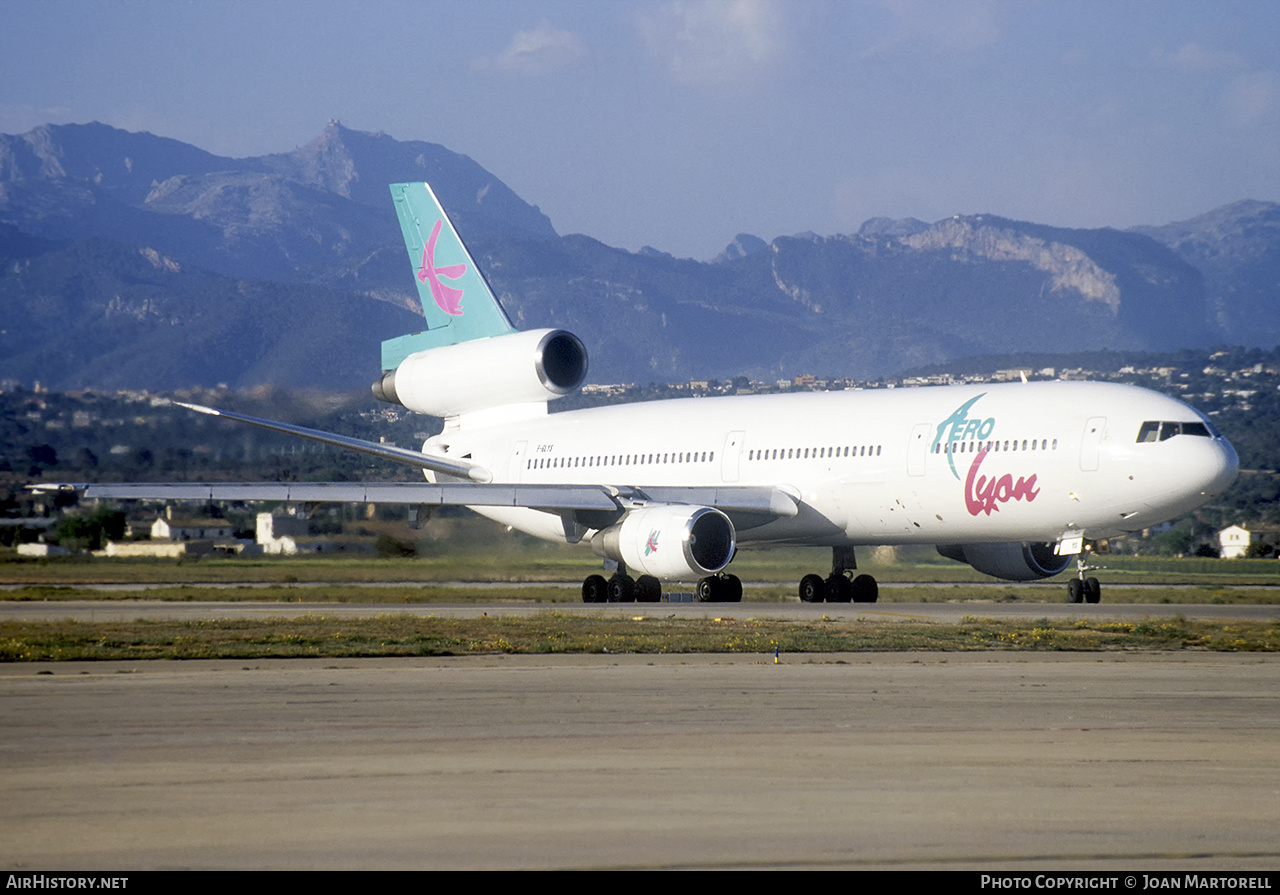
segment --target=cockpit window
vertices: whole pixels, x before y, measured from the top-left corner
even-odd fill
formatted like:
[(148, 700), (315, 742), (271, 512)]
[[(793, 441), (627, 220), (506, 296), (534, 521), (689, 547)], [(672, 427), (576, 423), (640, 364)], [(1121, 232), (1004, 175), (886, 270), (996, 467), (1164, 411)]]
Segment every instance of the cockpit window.
[(1177, 435), (1186, 435), (1211, 438), (1217, 436), (1217, 432), (1209, 424), (1201, 422), (1146, 421), (1141, 426), (1136, 441), (1139, 443), (1161, 441), (1167, 440)]

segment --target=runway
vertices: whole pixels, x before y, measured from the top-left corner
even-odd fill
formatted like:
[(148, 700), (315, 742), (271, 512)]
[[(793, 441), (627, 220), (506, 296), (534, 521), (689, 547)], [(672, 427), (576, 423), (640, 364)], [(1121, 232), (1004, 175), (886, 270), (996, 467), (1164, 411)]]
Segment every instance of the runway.
[(192, 868), (599, 868), (1256, 869), (1280, 867), (1280, 657), (1179, 652), (1162, 654), (852, 654), (773, 658), (746, 656), (609, 656), (32, 664), (0, 666), (0, 861), (13, 870)]
[(1233, 621), (1280, 621), (1280, 604), (1195, 604), (1117, 603), (1087, 604), (967, 601), (923, 603), (830, 604), (776, 603), (771, 602), (707, 603), (594, 604), (529, 602), (387, 603), (366, 604), (321, 602), (234, 601), (221, 602), (102, 599), (98, 600), (0, 601), (0, 621), (53, 621), (67, 619), (79, 621), (184, 620), (318, 616), (340, 618), (403, 614), (457, 618), (510, 615), (532, 615), (551, 612), (606, 617), (646, 615), (699, 618), (727, 616), (790, 619), (829, 618), (958, 623), (967, 617), (1010, 619), (1133, 619), (1183, 617), (1190, 619)]

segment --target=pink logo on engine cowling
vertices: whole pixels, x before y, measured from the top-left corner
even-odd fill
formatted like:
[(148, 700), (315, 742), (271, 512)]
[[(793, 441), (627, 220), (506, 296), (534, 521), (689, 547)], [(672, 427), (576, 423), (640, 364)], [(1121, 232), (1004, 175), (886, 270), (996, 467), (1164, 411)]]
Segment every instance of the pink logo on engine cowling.
[(979, 467), (989, 452), (983, 450), (975, 458), (966, 477), (965, 490), (965, 501), (968, 512), (974, 516), (984, 513), (989, 516), (994, 511), (1000, 510), (998, 504), (1014, 500), (1033, 501), (1040, 491), (1035, 487), (1037, 474), (1025, 478), (1019, 477), (1015, 482), (1011, 474), (1006, 473), (998, 478), (977, 475)]
[(442, 220), (437, 220), (427, 243), (424, 247), (422, 266), (417, 275), (419, 280), (428, 284), (437, 306), (449, 315), (460, 316), (463, 312), (461, 305), (463, 290), (440, 283), (439, 277), (443, 276), (449, 279), (458, 279), (466, 273), (466, 264), (457, 264), (436, 268), (434, 261), (434, 256), (437, 238), (442, 228)]
[(658, 540), (660, 533), (660, 529), (654, 529), (651, 532), (647, 540), (644, 553), (647, 556), (658, 551)]

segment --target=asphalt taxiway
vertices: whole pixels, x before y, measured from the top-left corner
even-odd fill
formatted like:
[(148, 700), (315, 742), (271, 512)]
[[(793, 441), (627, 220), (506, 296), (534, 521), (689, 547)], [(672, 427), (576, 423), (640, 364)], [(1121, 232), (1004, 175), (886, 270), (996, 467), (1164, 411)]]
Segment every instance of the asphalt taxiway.
[(968, 617), (1007, 619), (1133, 619), (1183, 617), (1191, 619), (1233, 621), (1280, 621), (1280, 604), (1228, 604), (1116, 603), (1088, 604), (960, 601), (954, 602), (883, 602), (872, 604), (804, 604), (797, 601), (782, 603), (745, 601), (737, 604), (682, 602), (598, 604), (532, 602), (385, 603), (283, 602), (269, 601), (195, 602), (102, 599), (98, 600), (0, 601), (0, 621), (53, 621), (67, 619), (79, 621), (182, 620), (316, 616), (347, 618), (400, 614), (457, 618), (509, 615), (525, 616), (551, 612), (604, 617), (650, 615), (698, 618), (726, 616), (802, 619), (819, 617), (957, 623)]
[(1159, 654), (1062, 654), (920, 653), (771, 656), (605, 656), (12, 664), (0, 667), (0, 862), (14, 870), (189, 868), (705, 868), (1272, 869), (1280, 866), (1280, 657), (1179, 652)]

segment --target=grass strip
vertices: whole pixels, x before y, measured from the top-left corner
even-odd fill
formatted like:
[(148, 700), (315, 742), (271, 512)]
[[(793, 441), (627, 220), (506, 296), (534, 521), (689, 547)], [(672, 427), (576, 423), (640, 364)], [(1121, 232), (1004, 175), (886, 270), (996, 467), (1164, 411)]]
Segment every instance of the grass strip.
[(1211, 622), (1182, 618), (1134, 622), (1053, 620), (1011, 621), (967, 616), (960, 624), (823, 619), (796, 621), (762, 618), (689, 619), (638, 615), (624, 620), (548, 612), (528, 617), (440, 618), (390, 614), (366, 619), (335, 618), (318, 615), (286, 619), (176, 621), (0, 623), (0, 662), (87, 660), (328, 657), (453, 656), (493, 654), (694, 653), (780, 654), (885, 651), (1161, 651), (1186, 650), (1280, 652), (1280, 622)]

